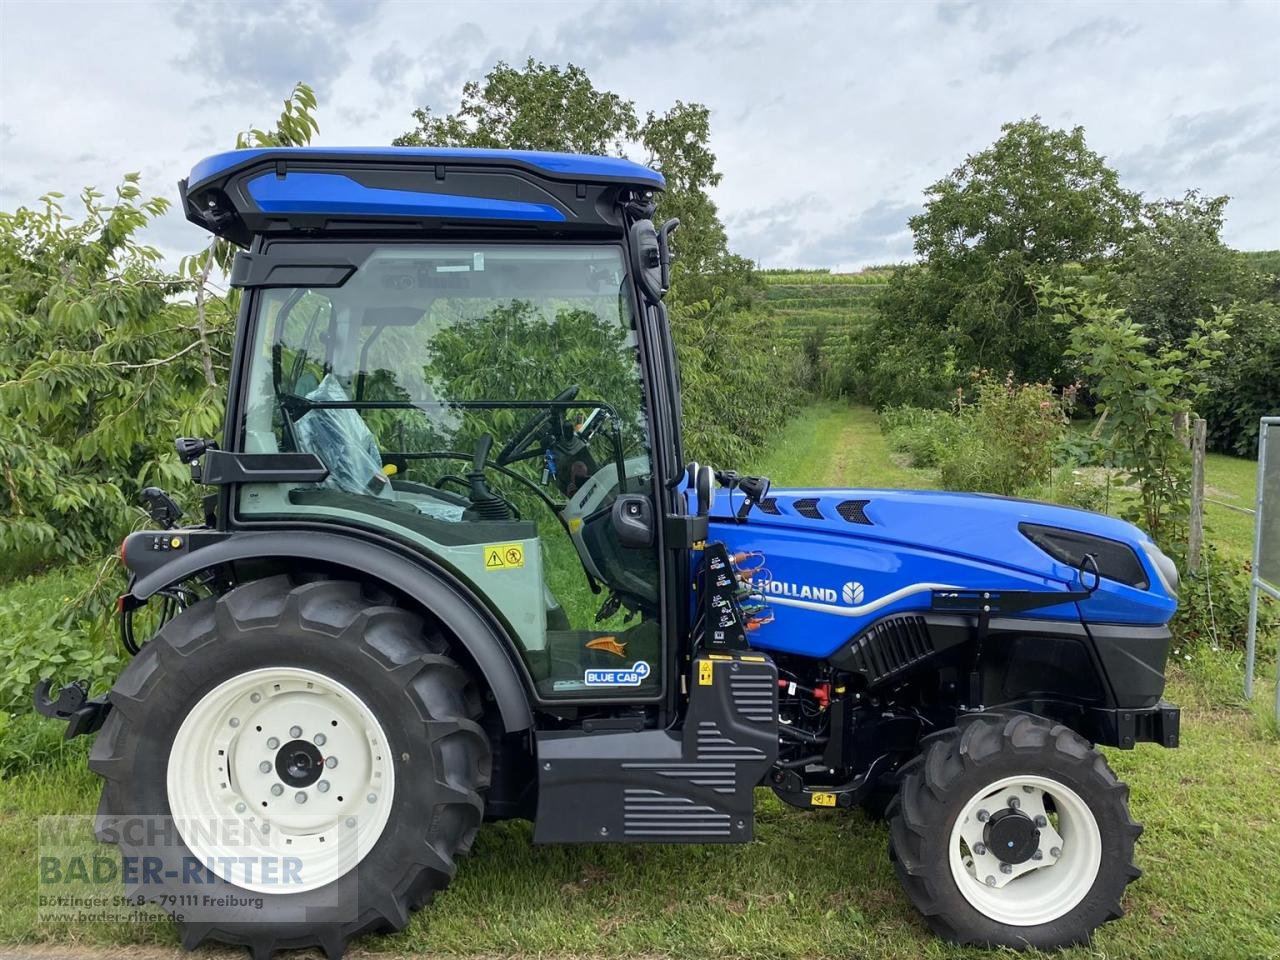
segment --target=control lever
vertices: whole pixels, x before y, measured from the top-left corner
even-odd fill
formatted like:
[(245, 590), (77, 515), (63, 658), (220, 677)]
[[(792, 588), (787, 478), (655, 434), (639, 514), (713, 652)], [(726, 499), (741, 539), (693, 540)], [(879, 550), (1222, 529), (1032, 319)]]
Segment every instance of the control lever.
[(469, 521), (482, 520), (503, 521), (513, 519), (511, 506), (506, 501), (492, 493), (488, 486), (484, 470), (493, 442), (492, 434), (484, 433), (478, 438), (474, 450), (471, 469), (466, 475), (470, 505), (464, 510), (463, 518)]

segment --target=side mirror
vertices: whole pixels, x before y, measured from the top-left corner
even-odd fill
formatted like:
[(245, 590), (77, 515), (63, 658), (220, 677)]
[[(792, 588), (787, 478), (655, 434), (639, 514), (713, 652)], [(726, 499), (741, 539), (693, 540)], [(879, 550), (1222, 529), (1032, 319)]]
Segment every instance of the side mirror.
[(711, 512), (715, 500), (716, 492), (714, 472), (709, 465), (701, 465), (697, 470), (695, 481), (695, 489), (697, 497), (697, 516), (708, 516)]
[(671, 264), (674, 256), (670, 246), (670, 236), (680, 225), (680, 220), (676, 217), (664, 222), (658, 231), (658, 238), (661, 267), (661, 281), (664, 294), (670, 287)]
[(630, 242), (633, 272), (644, 296), (652, 303), (656, 304), (660, 302), (666, 290), (664, 283), (664, 269), (659, 236), (652, 221), (646, 219), (634, 222), (630, 229)]

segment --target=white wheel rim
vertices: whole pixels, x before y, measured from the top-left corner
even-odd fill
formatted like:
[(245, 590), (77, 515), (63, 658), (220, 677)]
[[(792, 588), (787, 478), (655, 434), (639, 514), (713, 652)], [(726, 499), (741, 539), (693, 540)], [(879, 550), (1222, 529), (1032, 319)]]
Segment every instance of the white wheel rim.
[[(375, 845), (389, 818), (394, 792), (394, 766), (384, 731), (369, 707), (346, 686), (323, 674), (293, 666), (251, 670), (222, 682), (198, 701), (181, 724), (169, 754), (166, 789), (175, 827), (194, 856), (222, 879), (254, 892), (301, 893), (329, 884), (352, 869)], [(287, 749), (294, 742), (311, 745)]]
[[(962, 895), (975, 909), (996, 922), (1014, 926), (1032, 926), (1047, 923), (1066, 915), (1084, 899), (1097, 877), (1102, 857), (1102, 836), (1093, 813), (1076, 792), (1056, 781), (1042, 776), (1017, 776), (996, 781), (979, 792), (963, 807), (951, 831), (949, 853), (951, 873)], [(1011, 807), (1011, 801), (1037, 824), (1040, 839), (1033, 859), (1014, 864), (1003, 862), (984, 842), (990, 815)], [(1053, 812), (1046, 810), (1045, 796), (1053, 800)]]

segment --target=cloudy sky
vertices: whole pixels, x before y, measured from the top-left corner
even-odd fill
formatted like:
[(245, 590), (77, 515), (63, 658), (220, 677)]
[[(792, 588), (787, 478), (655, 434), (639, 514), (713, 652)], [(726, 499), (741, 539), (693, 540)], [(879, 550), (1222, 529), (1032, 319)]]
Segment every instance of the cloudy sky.
[[(1176, 195), (1191, 187), (1232, 195), (1226, 238), (1240, 248), (1280, 248), (1280, 0), (1221, 2), (681, 2), (598, 0), (583, 2), (265, 2), (107, 3), (0, 0), (0, 209), (30, 203), (45, 191), (110, 186), (123, 171), (140, 170), (147, 190), (176, 197), (175, 183), (202, 156), (230, 146), (240, 128), (270, 123), (295, 80), (310, 81), (320, 97), (321, 144), (384, 144), (410, 127), (413, 107), (453, 110), (463, 82), (483, 75), (497, 60), (573, 62), (586, 68), (595, 83), (634, 100), (640, 110), (665, 108), (677, 99), (702, 101), (713, 110), (713, 143), (725, 180), (715, 194), (735, 249), (768, 265), (854, 267), (910, 257), (906, 218), (920, 208), (922, 189), (997, 137), (1001, 123), (1039, 113), (1050, 125), (1084, 125), (1091, 145), (1110, 159), (1129, 186), (1153, 197)], [(172, 256), (199, 248), (203, 235), (173, 212), (151, 230), (151, 240)]]

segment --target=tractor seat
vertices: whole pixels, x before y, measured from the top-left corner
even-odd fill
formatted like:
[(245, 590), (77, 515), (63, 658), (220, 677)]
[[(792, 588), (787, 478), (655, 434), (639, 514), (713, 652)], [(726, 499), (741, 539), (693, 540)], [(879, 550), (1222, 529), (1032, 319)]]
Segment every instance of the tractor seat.
[[(442, 521), (461, 521), (464, 507), (457, 504), (455, 498), (428, 499), (409, 495), (400, 497), (390, 478), (384, 473), (381, 455), (376, 440), (358, 410), (350, 408), (321, 408), (312, 408), (292, 424), (295, 444), (299, 451), (312, 453), (324, 463), (330, 474), (320, 486), (332, 491), (385, 501), (401, 500), (413, 509)], [(308, 400), (326, 402), (345, 402), (350, 399), (338, 378), (330, 372), (305, 396)]]

